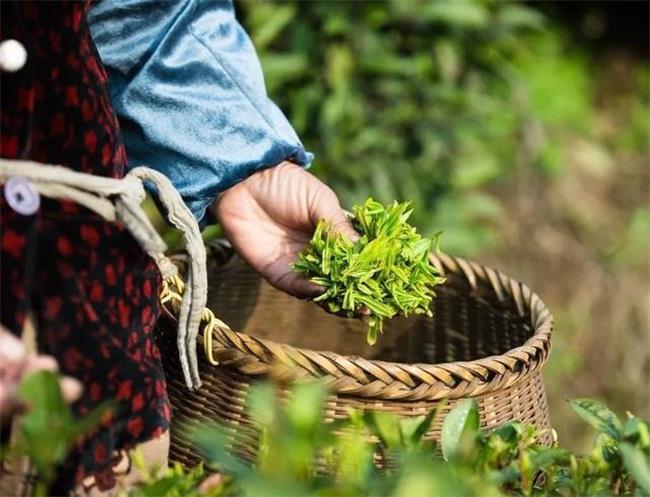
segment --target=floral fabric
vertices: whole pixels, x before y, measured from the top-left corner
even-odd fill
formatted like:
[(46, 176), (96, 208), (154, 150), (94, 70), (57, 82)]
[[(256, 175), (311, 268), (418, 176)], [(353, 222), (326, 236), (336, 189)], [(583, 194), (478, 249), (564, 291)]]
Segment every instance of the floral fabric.
[[(81, 416), (106, 399), (117, 401), (115, 415), (105, 420), (99, 431), (78, 445), (62, 469), (59, 489), (65, 489), (89, 475), (95, 475), (99, 488), (111, 487), (113, 454), (161, 434), (169, 428), (170, 409), (158, 350), (153, 338), (153, 328), (160, 311), (157, 297), (161, 282), (156, 266), (121, 225), (107, 222), (84, 208), (70, 202), (41, 199), (41, 207), (34, 215), (22, 215), (9, 207), (3, 193), (0, 197), (0, 312), (2, 325), (19, 335), (29, 311), (35, 318), (40, 352), (55, 356), (63, 373), (80, 379), (85, 391), (73, 408)], [(1, 73), (2, 109), (0, 127), (0, 156), (7, 158), (19, 158), (60, 165), (101, 176), (122, 177), (127, 163), (116, 116), (108, 98), (107, 77), (91, 38), (86, 20), (87, 2), (9, 2), (1, 2), (2, 39), (16, 39), (28, 49), (28, 64), (16, 73)]]

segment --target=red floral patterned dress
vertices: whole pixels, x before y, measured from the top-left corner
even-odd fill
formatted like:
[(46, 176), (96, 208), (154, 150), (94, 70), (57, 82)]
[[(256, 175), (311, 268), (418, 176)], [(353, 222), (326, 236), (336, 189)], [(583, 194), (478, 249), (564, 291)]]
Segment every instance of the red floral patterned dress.
[[(162, 434), (169, 426), (170, 412), (160, 360), (152, 333), (159, 312), (158, 297), (160, 278), (155, 265), (121, 225), (105, 222), (95, 214), (72, 203), (41, 198), (41, 207), (34, 215), (23, 215), (11, 209), (2, 193), (0, 226), (1, 324), (18, 335), (28, 312), (34, 313), (40, 350), (57, 358), (62, 372), (79, 379), (86, 386), (82, 397), (73, 407), (80, 416), (105, 399), (117, 399), (119, 408), (94, 436), (77, 446), (61, 472), (62, 489), (89, 475), (95, 475), (100, 489), (112, 487), (111, 454)], [(117, 121), (107, 94), (106, 76), (85, 20), (88, 3), (76, 2), (2, 2), (2, 40), (15, 39), (24, 45), (29, 55), (25, 67), (14, 73), (1, 73), (1, 156), (56, 164), (101, 176), (122, 177), (126, 161)]]

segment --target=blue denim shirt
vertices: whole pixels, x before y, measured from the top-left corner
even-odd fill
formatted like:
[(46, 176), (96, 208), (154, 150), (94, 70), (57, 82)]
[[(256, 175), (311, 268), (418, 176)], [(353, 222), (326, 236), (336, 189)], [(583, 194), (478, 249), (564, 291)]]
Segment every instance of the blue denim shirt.
[(219, 193), (258, 170), (289, 160), (306, 167), (314, 157), (304, 149), (294, 130), (280, 110), (267, 96), (260, 64), (250, 39), (235, 18), (232, 1), (198, 0), (102, 0), (92, 8), (89, 18), (92, 34), (108, 74), (112, 103), (119, 117), (130, 166), (147, 165), (167, 174), (198, 220), (204, 224), (206, 209)]

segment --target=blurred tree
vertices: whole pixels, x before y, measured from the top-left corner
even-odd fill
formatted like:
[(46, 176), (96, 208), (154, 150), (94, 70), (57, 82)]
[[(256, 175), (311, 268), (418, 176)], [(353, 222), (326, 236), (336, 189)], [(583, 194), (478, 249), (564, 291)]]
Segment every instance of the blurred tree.
[[(548, 122), (583, 126), (589, 107), (590, 91), (582, 60), (572, 56), (565, 58), (563, 40), (555, 31), (543, 30), (546, 20), (538, 11), (517, 3), (484, 0), (457, 2), (403, 1), (316, 2), (246, 0), (240, 3), (242, 21), (250, 32), (261, 57), (270, 94), (290, 118), (304, 142), (317, 155), (313, 171), (333, 186), (348, 207), (371, 195), (381, 201), (412, 200), (415, 208), (414, 221), (425, 233), (443, 229), (443, 248), (454, 253), (468, 253), (494, 244), (498, 240), (491, 225), (502, 212), (499, 202), (485, 189), (522, 161), (543, 166), (550, 171), (558, 168), (561, 152), (549, 143), (544, 125)], [(560, 86), (573, 88), (571, 92), (556, 91)]]

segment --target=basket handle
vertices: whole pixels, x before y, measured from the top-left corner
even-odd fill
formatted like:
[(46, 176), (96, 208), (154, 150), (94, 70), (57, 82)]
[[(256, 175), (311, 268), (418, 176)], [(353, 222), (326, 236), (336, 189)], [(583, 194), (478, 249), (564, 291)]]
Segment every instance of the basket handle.
[[(172, 275), (163, 279), (163, 284), (159, 299), (162, 305), (164, 311), (171, 319), (178, 320), (186, 285), (184, 280), (179, 275), (179, 271), (174, 271)], [(214, 366), (220, 365), (220, 362), (214, 358), (213, 349), (213, 336), (216, 329), (219, 328), (224, 331), (234, 333), (234, 331), (224, 322), (216, 317), (211, 309), (206, 306), (202, 310), (201, 317), (198, 328), (203, 330), (203, 342), (204, 354), (210, 364)], [(441, 274), (445, 274), (445, 265), (441, 258), (442, 257), (450, 258), (440, 253), (431, 252), (429, 260), (431, 264), (439, 270)], [(353, 213), (344, 209), (345, 216), (351, 221), (354, 217)], [(177, 260), (182, 259), (184, 263), (188, 263), (186, 257), (172, 257), (171, 259)], [(225, 241), (225, 246), (230, 248), (229, 242)], [(219, 248), (224, 248), (221, 243)]]
[[(185, 290), (185, 283), (179, 275), (176, 274), (163, 280), (163, 284), (159, 299), (165, 312), (174, 319), (178, 319), (178, 314), (183, 298), (183, 294)], [(203, 309), (200, 322), (199, 327), (203, 329), (203, 345), (205, 356), (210, 364), (216, 366), (220, 364), (213, 356), (213, 335), (215, 328), (219, 327), (232, 331), (228, 325), (216, 317), (211, 309), (206, 306)]]

